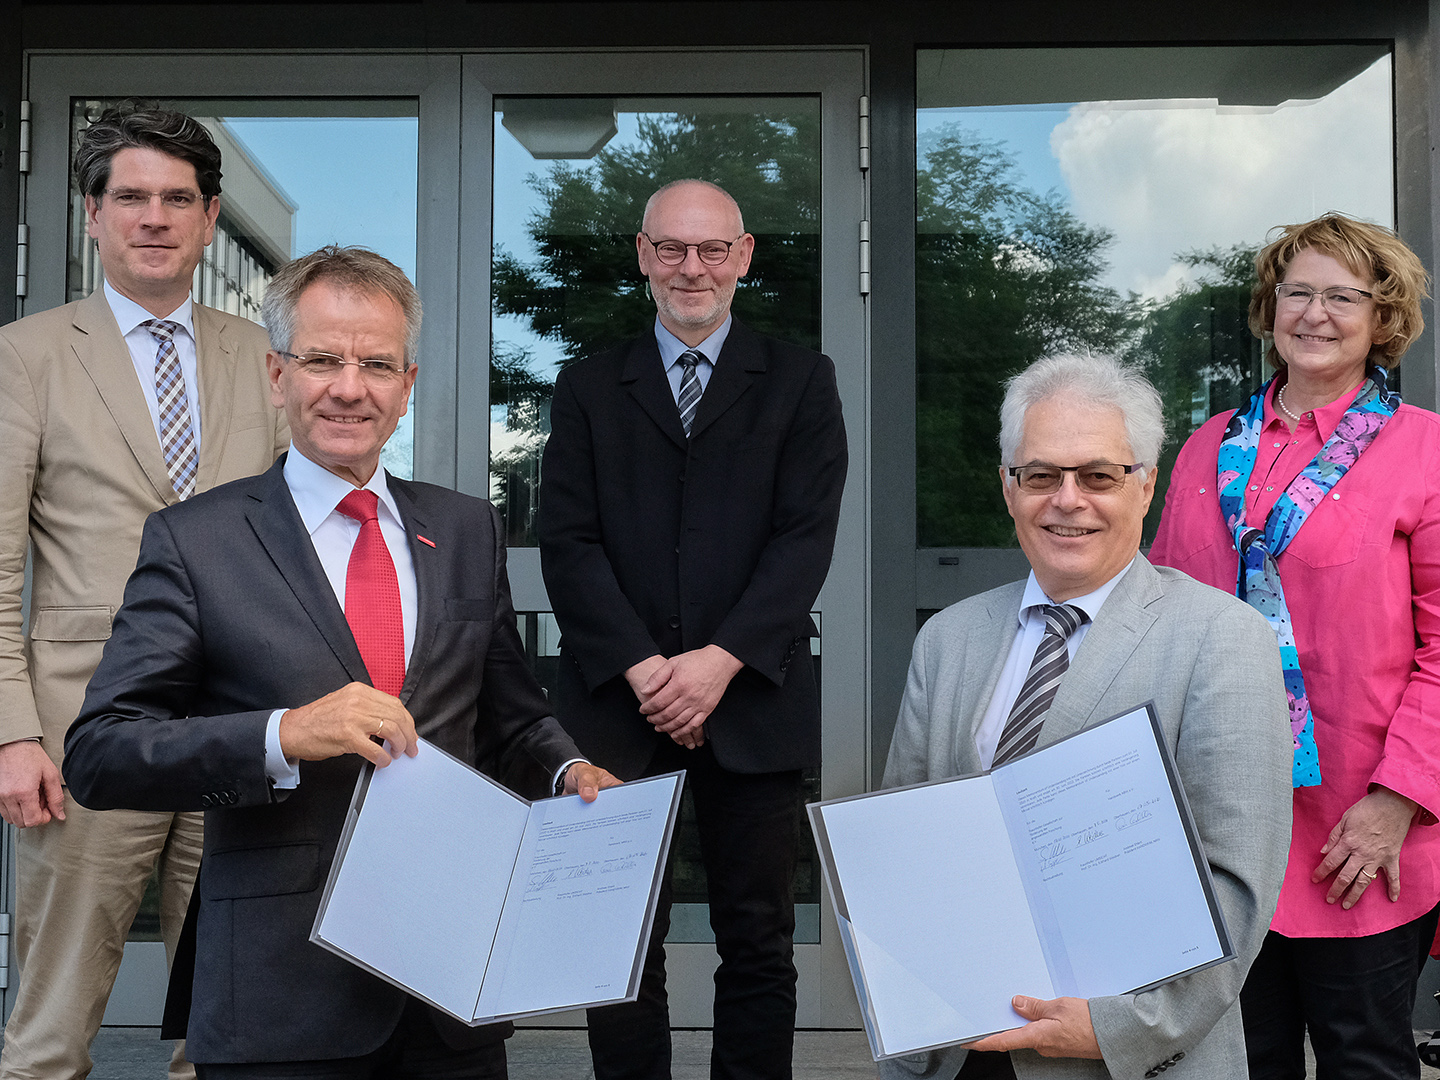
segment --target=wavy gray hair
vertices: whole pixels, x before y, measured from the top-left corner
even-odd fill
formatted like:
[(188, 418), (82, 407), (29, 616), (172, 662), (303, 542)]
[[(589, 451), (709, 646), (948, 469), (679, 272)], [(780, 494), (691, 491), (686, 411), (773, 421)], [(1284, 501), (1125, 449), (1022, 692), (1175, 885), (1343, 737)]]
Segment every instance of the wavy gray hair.
[(1023, 438), (1025, 415), (1032, 406), (1052, 397), (1062, 396), (1074, 404), (1116, 408), (1122, 413), (1132, 456), (1148, 469), (1155, 466), (1164, 442), (1165, 424), (1161, 397), (1139, 367), (1126, 364), (1112, 357), (1063, 355), (1043, 358), (1007, 380), (1005, 396), (1001, 407), (1000, 451), (1003, 465), (1024, 464), (1015, 460)]

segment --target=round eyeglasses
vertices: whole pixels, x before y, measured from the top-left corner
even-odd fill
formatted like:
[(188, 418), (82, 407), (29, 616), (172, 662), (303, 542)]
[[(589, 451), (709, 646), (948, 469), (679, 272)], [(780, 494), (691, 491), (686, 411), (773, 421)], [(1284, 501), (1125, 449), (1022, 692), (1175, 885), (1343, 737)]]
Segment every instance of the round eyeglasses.
[(1064, 467), (1045, 464), (1005, 467), (1008, 474), (1015, 479), (1023, 492), (1031, 494), (1047, 494), (1056, 492), (1062, 487), (1064, 473), (1074, 472), (1077, 485), (1082, 491), (1092, 494), (1102, 494), (1114, 491), (1123, 486), (1129, 474), (1143, 467), (1143, 463), (1127, 464), (1103, 463), (1091, 463), (1085, 465)]
[(701, 262), (707, 265), (718, 266), (727, 261), (731, 248), (740, 238), (730, 241), (715, 239), (695, 244), (688, 244), (675, 240), (664, 240), (657, 242), (642, 232), (641, 234), (652, 246), (659, 261), (664, 265), (675, 266), (684, 262), (690, 249), (695, 249)]

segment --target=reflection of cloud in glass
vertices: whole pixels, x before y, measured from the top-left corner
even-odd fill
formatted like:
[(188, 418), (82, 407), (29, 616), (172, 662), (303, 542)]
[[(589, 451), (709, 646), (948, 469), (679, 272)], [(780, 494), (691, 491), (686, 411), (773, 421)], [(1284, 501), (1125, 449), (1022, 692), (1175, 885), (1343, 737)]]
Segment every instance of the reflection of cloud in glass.
[(1081, 103), (1054, 129), (1049, 141), (1070, 192), (1072, 210), (1089, 225), (1111, 229), (1117, 240), (1107, 253), (1112, 266), (1107, 282), (1122, 291), (1135, 290), (1150, 296), (1168, 295), (1187, 272), (1173, 261), (1176, 252), (1215, 245), (1260, 246), (1268, 229), (1335, 210), (1389, 225), (1394, 222), (1389, 58), (1385, 58), (1323, 99), (1274, 108), (1218, 107), (1212, 102)]

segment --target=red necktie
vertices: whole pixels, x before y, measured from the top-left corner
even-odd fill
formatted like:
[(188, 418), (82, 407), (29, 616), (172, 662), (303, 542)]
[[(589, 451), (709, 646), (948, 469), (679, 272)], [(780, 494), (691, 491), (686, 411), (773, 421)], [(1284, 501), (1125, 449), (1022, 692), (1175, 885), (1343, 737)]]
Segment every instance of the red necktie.
[(372, 682), (377, 689), (398, 697), (403, 686), (405, 674), (404, 625), (398, 582), (393, 562), (381, 532), (377, 514), (378, 497), (374, 492), (362, 489), (350, 492), (338, 505), (338, 511), (362, 524), (348, 564), (346, 581), (345, 614)]

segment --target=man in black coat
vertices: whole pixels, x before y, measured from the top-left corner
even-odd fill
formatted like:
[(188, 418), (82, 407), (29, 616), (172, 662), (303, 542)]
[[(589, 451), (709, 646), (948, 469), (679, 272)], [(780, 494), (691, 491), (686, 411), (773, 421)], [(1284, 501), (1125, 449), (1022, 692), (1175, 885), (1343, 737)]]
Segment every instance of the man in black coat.
[[(535, 798), (561, 786), (591, 799), (614, 779), (581, 759), (528, 670), (510, 602), (503, 534), (490, 504), (443, 488), (400, 480), (379, 469), (380, 450), (403, 414), (415, 376), (420, 303), (404, 273), (371, 251), (327, 248), (283, 267), (268, 287), (264, 310), (273, 348), (266, 356), (274, 404), (287, 409), (292, 449), (275, 467), (159, 511), (146, 521), (138, 562), (81, 712), (66, 739), (65, 778), (78, 802), (93, 809), (206, 810), (204, 856), (185, 931), (194, 945), (187, 964), (184, 939), (172, 973), (171, 1002), (188, 1021), (187, 1049), (201, 1080), (306, 1077), (504, 1078), (507, 1025), (470, 1029), (307, 940), (361, 767), (417, 753), (417, 734)], [(376, 934), (405, 934), (405, 911), (375, 911)]]
[[(713, 1078), (790, 1077), (796, 1004), (791, 880), (797, 855), (801, 770), (820, 764), (820, 715), (808, 638), (817, 634), (809, 613), (829, 570), (847, 464), (847, 447), (833, 364), (826, 356), (757, 334), (730, 317), (736, 281), (747, 272), (755, 244), (732, 197), (715, 185), (687, 179), (663, 187), (650, 198), (635, 244), (658, 309), (654, 332), (566, 369), (557, 379), (542, 475), (540, 542), (544, 579), (562, 635), (556, 709), (583, 752), (625, 780), (685, 767), (696, 810), (720, 966), (715, 978)], [(669, 920), (666, 888), (637, 1003), (590, 1011), (590, 1043), (599, 1080), (669, 1078), (670, 1051), (663, 945)]]

